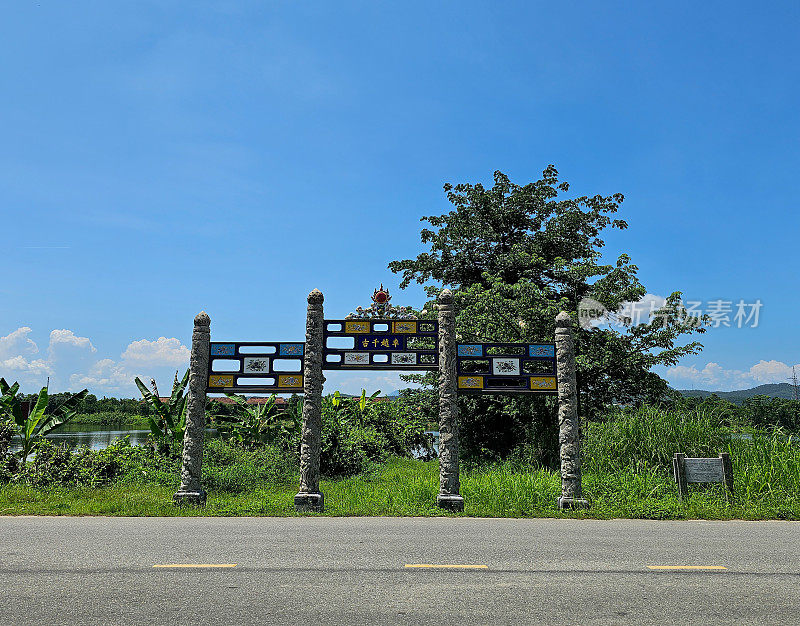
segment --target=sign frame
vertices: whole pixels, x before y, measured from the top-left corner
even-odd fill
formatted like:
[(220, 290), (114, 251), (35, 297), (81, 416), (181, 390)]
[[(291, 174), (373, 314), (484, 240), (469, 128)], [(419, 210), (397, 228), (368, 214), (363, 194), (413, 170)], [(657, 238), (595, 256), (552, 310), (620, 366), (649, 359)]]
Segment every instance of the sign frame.
[[(433, 319), (350, 318), (352, 319), (327, 319), (323, 321), (323, 370), (361, 370), (430, 371), (439, 369), (439, 348), (438, 344), (439, 322)], [(353, 348), (328, 347), (329, 338), (353, 338)], [(432, 341), (433, 348), (417, 348), (408, 344), (415, 339)]]
[(462, 394), (557, 394), (558, 384), (554, 343), (532, 343), (473, 342), (456, 344), (457, 393)]
[[(210, 345), (208, 370), (206, 374), (206, 393), (299, 393), (303, 394), (305, 343), (293, 341), (274, 342), (270, 341), (211, 341)], [(297, 361), (297, 367), (289, 369), (275, 369), (275, 361)], [(237, 362), (237, 369), (215, 369), (214, 364), (221, 361)], [(264, 384), (249, 383), (240, 384), (240, 379), (264, 379)], [(241, 348), (262, 348), (267, 350), (242, 352)]]
[(734, 489), (732, 463), (729, 453), (723, 452), (717, 457), (688, 457), (683, 453), (675, 453), (673, 457), (673, 473), (677, 484), (679, 495), (681, 499), (688, 493), (688, 483), (698, 484), (703, 483), (724, 483), (729, 493), (733, 495)]

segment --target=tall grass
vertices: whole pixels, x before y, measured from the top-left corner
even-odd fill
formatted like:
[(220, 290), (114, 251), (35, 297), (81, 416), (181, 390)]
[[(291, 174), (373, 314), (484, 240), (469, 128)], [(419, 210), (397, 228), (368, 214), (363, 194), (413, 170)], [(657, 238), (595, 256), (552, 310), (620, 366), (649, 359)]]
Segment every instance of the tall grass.
[(751, 442), (744, 440), (733, 440), (728, 443), (727, 450), (730, 454), (734, 464), (734, 480), (737, 498), (753, 507), (770, 508), (776, 517), (787, 518), (796, 518), (800, 508), (800, 445), (796, 437), (784, 437), (779, 430), (770, 434), (756, 434)]
[(605, 422), (589, 424), (584, 444), (585, 469), (591, 472), (613, 472), (628, 468), (639, 470), (647, 468), (671, 468), (673, 453), (682, 452), (690, 456), (715, 456), (723, 449), (729, 437), (729, 432), (721, 427), (719, 416), (710, 410), (664, 410), (658, 407), (645, 406), (637, 410), (618, 410)]
[[(559, 473), (539, 467), (510, 462), (462, 470), (461, 492), (465, 499), (465, 515), (496, 517), (580, 516), (601, 518), (620, 517), (656, 519), (800, 519), (800, 445), (780, 432), (754, 432), (752, 440), (731, 439), (729, 431), (714, 413), (646, 408), (616, 412), (604, 423), (590, 424), (584, 444), (584, 492), (593, 505), (587, 512), (561, 513), (555, 504), (561, 485)], [(117, 477), (103, 488), (69, 487), (64, 481), (41, 487), (24, 484), (0, 485), (0, 514), (208, 515), (295, 515), (292, 499), (299, 481), (296, 460), (272, 446), (247, 451), (220, 440), (209, 441), (204, 462), (204, 483), (210, 494), (205, 508), (175, 508), (169, 500), (177, 487), (177, 460), (147, 466), (135, 450), (120, 443)], [(439, 484), (438, 463), (393, 457), (358, 475), (341, 479), (324, 478), (320, 486), (325, 495), (326, 515), (350, 516), (371, 515), (410, 516), (452, 515), (435, 507)], [(730, 453), (733, 463), (735, 492), (731, 498), (722, 485), (690, 485), (687, 497), (679, 500), (670, 462), (675, 451), (694, 456), (715, 456), (724, 450)]]

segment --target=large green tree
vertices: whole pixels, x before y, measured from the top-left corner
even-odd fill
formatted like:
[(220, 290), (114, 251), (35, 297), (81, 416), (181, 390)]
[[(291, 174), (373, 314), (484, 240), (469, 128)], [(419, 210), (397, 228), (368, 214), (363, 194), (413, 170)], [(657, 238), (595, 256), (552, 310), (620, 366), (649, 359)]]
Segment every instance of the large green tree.
[[(458, 340), (525, 342), (553, 340), (555, 317), (560, 310), (567, 310), (577, 322), (580, 303), (590, 299), (605, 307), (615, 325), (597, 324), (577, 329), (576, 338), (581, 409), (584, 417), (595, 417), (612, 402), (635, 403), (658, 400), (669, 390), (665, 381), (650, 370), (655, 365), (673, 365), (684, 355), (697, 353), (703, 346), (695, 341), (676, 345), (681, 335), (704, 331), (702, 321), (687, 315), (677, 290), (647, 323), (635, 324), (625, 316), (625, 303), (640, 301), (647, 293), (628, 254), (619, 254), (610, 261), (603, 255), (605, 229), (626, 229), (628, 223), (615, 217), (623, 200), (622, 194), (568, 197), (569, 183), (559, 181), (555, 166), (546, 167), (540, 180), (523, 185), (514, 184), (503, 172), (495, 172), (493, 187), (487, 188), (480, 184), (445, 185), (444, 189), (453, 208), (443, 215), (422, 217), (431, 226), (422, 230), (421, 239), (430, 249), (413, 259), (393, 261), (388, 268), (402, 275), (401, 288), (415, 281), (424, 285), (431, 299), (445, 286), (455, 290)], [(554, 402), (530, 398), (484, 397), (465, 401), (461, 428), (468, 451), (481, 456), (504, 456), (523, 440), (540, 439), (547, 432), (550, 441), (539, 444), (551, 452), (538, 455), (552, 459), (553, 415)]]

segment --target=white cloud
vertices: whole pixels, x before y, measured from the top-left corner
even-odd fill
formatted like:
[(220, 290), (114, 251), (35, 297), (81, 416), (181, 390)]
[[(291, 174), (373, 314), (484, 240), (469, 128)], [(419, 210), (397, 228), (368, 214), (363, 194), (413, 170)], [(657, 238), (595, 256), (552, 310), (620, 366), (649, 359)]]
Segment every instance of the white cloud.
[[(715, 362), (710, 362), (701, 368), (694, 366), (675, 366), (667, 369), (665, 377), (673, 386), (684, 387), (687, 382), (712, 390), (733, 390), (754, 387), (763, 384), (787, 382), (792, 373), (792, 366), (776, 360), (761, 360), (746, 370), (727, 369)], [(800, 363), (794, 366), (800, 373)]]
[(131, 342), (121, 356), (124, 361), (141, 365), (168, 365), (173, 366), (188, 365), (191, 351), (176, 338), (159, 337), (155, 342), (144, 339)]
[(73, 331), (66, 329), (56, 329), (51, 331), (50, 336), (49, 350), (56, 350), (60, 346), (70, 346), (82, 349), (87, 349), (94, 353), (98, 351), (92, 344), (90, 340), (86, 337), (80, 337), (75, 335)]
[(129, 392), (136, 374), (127, 369), (125, 365), (116, 363), (113, 359), (106, 358), (98, 361), (85, 373), (74, 373), (70, 375), (70, 383), (73, 388), (88, 388), (93, 391), (98, 389), (108, 392)]
[(39, 350), (37, 344), (27, 336), (33, 331), (30, 327), (21, 327), (7, 335), (0, 338), (0, 359), (4, 359), (21, 355), (37, 354)]
[(0, 361), (0, 367), (4, 370), (10, 370), (16, 372), (29, 373), (35, 375), (47, 375), (52, 373), (48, 363), (41, 359), (37, 359), (29, 361), (25, 359), (21, 354), (16, 356)]
[(33, 330), (29, 327), (21, 327), (7, 335), (0, 337), (0, 376), (17, 380), (22, 384), (39, 386), (45, 382), (48, 375), (52, 375), (52, 369), (48, 361), (41, 359), (30, 359), (29, 357), (39, 352), (38, 345), (28, 336)]
[[(782, 382), (786, 382), (788, 378), (792, 376), (792, 367), (782, 362), (774, 360), (767, 361), (761, 360), (750, 368), (749, 375), (754, 379), (762, 383)], [(796, 365), (796, 368), (800, 366)]]
[(19, 382), (25, 392), (31, 392), (46, 384), (49, 376), (51, 391), (78, 390), (87, 387), (93, 393), (136, 397), (139, 393), (133, 381), (137, 375), (147, 381), (152, 377), (167, 387), (171, 384), (176, 369), (182, 370), (188, 365), (190, 350), (176, 338), (159, 337), (155, 340), (140, 339), (130, 342), (117, 361), (108, 357), (98, 358), (98, 350), (88, 337), (78, 336), (70, 329), (55, 329), (50, 332), (46, 358), (31, 358), (40, 351), (37, 345), (29, 336), (33, 331), (28, 327), (22, 327), (0, 338), (0, 376)]

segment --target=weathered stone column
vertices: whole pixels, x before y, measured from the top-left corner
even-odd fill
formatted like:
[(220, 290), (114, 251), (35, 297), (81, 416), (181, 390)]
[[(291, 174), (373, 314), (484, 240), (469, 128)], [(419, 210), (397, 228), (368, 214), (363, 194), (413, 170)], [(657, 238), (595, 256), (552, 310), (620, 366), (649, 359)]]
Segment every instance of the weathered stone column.
[(201, 485), (201, 473), (203, 453), (206, 399), (210, 353), (210, 318), (204, 311), (195, 316), (190, 361), (190, 372), (186, 422), (183, 447), (181, 481), (180, 489), (173, 497), (175, 504), (205, 504), (206, 494)]
[(324, 318), (323, 307), (324, 295), (315, 288), (308, 296), (306, 339), (304, 357), (304, 395), (300, 466), (300, 491), (294, 498), (295, 510), (300, 511), (315, 511), (322, 512), (324, 508), (324, 497), (319, 488), (321, 440), (321, 402), (324, 379), (322, 371), (323, 357), (323, 330)]
[(558, 410), (561, 477), (562, 481), (562, 494), (557, 501), (559, 509), (588, 508), (588, 501), (582, 498), (581, 465), (575, 357), (571, 317), (563, 311), (556, 316), (555, 342), (558, 384)]
[(437, 497), (437, 503), (439, 507), (455, 511), (464, 511), (464, 500), (460, 493), (458, 413), (457, 392), (455, 315), (452, 292), (445, 288), (440, 294), (438, 300), (438, 320), (439, 326), (438, 347), (439, 369), (439, 431), (440, 491)]

